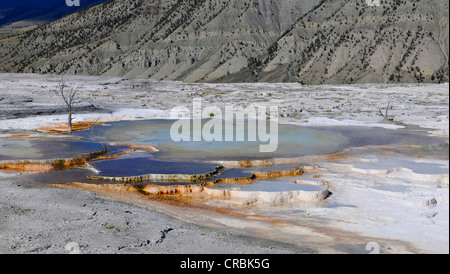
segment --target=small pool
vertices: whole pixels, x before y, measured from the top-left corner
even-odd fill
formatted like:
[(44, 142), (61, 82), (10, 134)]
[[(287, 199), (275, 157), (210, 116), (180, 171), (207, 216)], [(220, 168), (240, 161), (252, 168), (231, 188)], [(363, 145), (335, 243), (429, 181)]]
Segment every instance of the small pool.
[(383, 170), (395, 168), (406, 168), (412, 170), (412, 172), (420, 174), (448, 174), (450, 170), (446, 167), (440, 166), (434, 163), (420, 162), (416, 162), (412, 160), (384, 157), (373, 163), (372, 162), (355, 165), (355, 168), (362, 169), (379, 170)]
[(300, 184), (283, 182), (271, 181), (261, 181), (259, 182), (255, 182), (252, 184), (246, 185), (242, 187), (241, 191), (252, 191), (275, 192), (300, 191), (320, 191), (325, 189), (325, 187), (316, 185), (306, 184)]
[(102, 144), (97, 142), (84, 141), (60, 138), (47, 138), (42, 137), (38, 138), (0, 138), (0, 160), (36, 160), (51, 159), (72, 158), (79, 155), (102, 151), (104, 148)]
[(140, 176), (150, 174), (186, 174), (188, 175), (203, 174), (215, 171), (217, 164), (213, 164), (197, 162), (174, 162), (158, 161), (142, 157), (135, 158), (125, 158), (121, 159), (92, 162), (91, 166), (100, 172), (96, 176), (113, 177)]

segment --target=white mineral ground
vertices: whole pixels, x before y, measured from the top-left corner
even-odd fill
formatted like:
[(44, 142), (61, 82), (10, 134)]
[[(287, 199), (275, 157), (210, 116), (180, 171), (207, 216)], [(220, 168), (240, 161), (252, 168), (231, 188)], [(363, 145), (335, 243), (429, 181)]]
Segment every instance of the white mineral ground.
[[(99, 190), (64, 189), (30, 183), (18, 178), (18, 173), (0, 172), (0, 253), (67, 253), (67, 243), (76, 242), (84, 253), (299, 253), (308, 252), (331, 253), (367, 253), (366, 244), (374, 241), (382, 253), (449, 253), (449, 217), (448, 156), (442, 157), (424, 154), (420, 157), (409, 157), (395, 151), (404, 148), (357, 148), (332, 156), (308, 156), (297, 159), (299, 163), (308, 165), (303, 176), (280, 180), (284, 182), (310, 183), (317, 182), (328, 185), (332, 195), (321, 202), (296, 202), (274, 205), (263, 203), (251, 203), (243, 197), (233, 200), (214, 197), (200, 199), (192, 205), (192, 210), (181, 210), (177, 205), (146, 200), (135, 194), (112, 193)], [(449, 84), (386, 84), (302, 86), (298, 84), (199, 84), (98, 77), (65, 76), (66, 84), (79, 84), (78, 106), (85, 109), (84, 113), (75, 114), (75, 121), (112, 121), (138, 119), (169, 118), (170, 111), (174, 106), (183, 105), (192, 108), (192, 98), (202, 98), (204, 106), (263, 104), (270, 103), (279, 107), (280, 122), (301, 125), (382, 127), (399, 130), (406, 125), (421, 127), (430, 135), (442, 137), (448, 144), (449, 120)], [(55, 91), (59, 80), (58, 76), (25, 74), (0, 74), (0, 134), (6, 136), (66, 122), (63, 101)], [(383, 111), (390, 103), (389, 114), (394, 121), (384, 122), (379, 109)], [(207, 209), (208, 204), (213, 208), (223, 208), (225, 213)]]

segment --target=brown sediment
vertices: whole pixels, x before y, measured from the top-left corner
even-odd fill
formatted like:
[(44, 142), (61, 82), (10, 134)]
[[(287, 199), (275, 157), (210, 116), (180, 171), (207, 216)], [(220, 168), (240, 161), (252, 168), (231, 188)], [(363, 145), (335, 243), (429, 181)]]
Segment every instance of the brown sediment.
[(167, 195), (167, 194), (171, 195), (180, 194), (195, 193), (199, 193), (203, 191), (204, 187), (200, 184), (198, 185), (177, 185), (169, 186), (151, 185), (147, 185), (140, 190), (144, 192), (153, 195)]
[(264, 167), (268, 167), (278, 165), (298, 165), (305, 161), (302, 156), (297, 158), (275, 158), (260, 160), (243, 160), (229, 161), (227, 160), (223, 161), (217, 160), (219, 161), (213, 161), (213, 163), (217, 163), (229, 168), (241, 168)]
[(268, 159), (264, 160), (255, 160), (241, 161), (237, 161), (238, 168), (239, 167), (243, 168), (258, 167), (262, 167), (273, 166), (274, 164), (274, 159)]
[(75, 158), (71, 159), (65, 159), (43, 160), (28, 160), (8, 161), (4, 161), (0, 162), (0, 170), (4, 169), (11, 171), (47, 171), (55, 169), (74, 166), (78, 165), (82, 165), (87, 164), (88, 160), (84, 158)]
[(216, 180), (215, 180), (213, 184), (251, 184), (256, 178), (257, 177), (253, 174), (252, 173), (249, 177), (245, 177), (229, 178), (220, 178)]
[(161, 182), (188, 182), (192, 183), (209, 181), (207, 183), (211, 185), (218, 184), (250, 184), (257, 179), (271, 179), (285, 177), (295, 177), (303, 175), (305, 172), (302, 166), (291, 170), (271, 171), (266, 171), (250, 172), (249, 177), (223, 178), (219, 178), (215, 180), (210, 179), (219, 174), (219, 170), (224, 168), (221, 166), (217, 166), (214, 171), (202, 174), (148, 174), (136, 176), (113, 177), (101, 176), (91, 176), (87, 178), (92, 181), (108, 181), (124, 183), (128, 183)]
[(119, 184), (90, 184), (74, 182), (73, 183), (65, 184), (48, 184), (48, 186), (56, 187), (61, 188), (71, 188), (76, 189), (93, 191), (120, 192), (137, 192), (137, 188), (131, 185)]
[[(228, 229), (234, 231), (250, 233), (259, 237), (279, 240), (301, 246), (307, 246), (321, 250), (336, 251), (335, 246), (365, 245), (370, 241), (379, 243), (387, 248), (391, 246), (397, 247), (401, 250), (416, 253), (415, 248), (404, 242), (395, 240), (387, 240), (364, 236), (357, 233), (341, 229), (320, 221), (317, 216), (303, 215), (294, 220), (274, 219), (267, 216), (256, 214), (251, 214), (241, 206), (235, 207), (221, 207), (212, 205), (202, 198), (202, 193), (193, 193), (193, 195), (149, 195), (142, 191), (142, 187), (122, 184), (113, 184), (103, 185), (79, 183), (71, 183), (69, 184), (53, 184), (49, 186), (67, 189), (74, 189), (92, 192), (98, 195), (154, 209), (190, 222), (199, 222), (218, 229)], [(233, 222), (228, 225), (220, 221), (224, 217), (229, 217), (243, 223), (234, 228)], [(292, 241), (292, 235), (297, 235), (299, 241)], [(276, 233), (279, 229), (280, 233), (286, 229), (286, 234)], [(299, 227), (298, 234), (294, 231)]]
[[(251, 199), (259, 200), (267, 202), (275, 201), (280, 202), (298, 199), (303, 199), (308, 201), (325, 199), (328, 194), (328, 188), (321, 191), (307, 193), (300, 190), (292, 192), (291, 196), (282, 197), (278, 194), (273, 197), (262, 192), (233, 192), (233, 189), (214, 189), (213, 186), (220, 184), (250, 184), (259, 177), (252, 174), (251, 176), (239, 178), (220, 178), (215, 180), (197, 184), (165, 185), (159, 185), (152, 183), (148, 184), (144, 184), (145, 180), (141, 176), (118, 178), (96, 177), (87, 178), (93, 180), (107, 180), (119, 182), (119, 184), (111, 184), (101, 185), (101, 189), (109, 188), (114, 191), (119, 188), (120, 183), (127, 185), (127, 191), (133, 190), (145, 195), (157, 196), (170, 195), (202, 193), (210, 198), (214, 196), (219, 197), (227, 197), (246, 198), (248, 201), (244, 203), (252, 203)], [(264, 172), (259, 178), (272, 178), (292, 176), (298, 176), (303, 174), (303, 170), (299, 167), (293, 170), (273, 171)], [(152, 179), (156, 178), (162, 174), (153, 174)], [(162, 178), (167, 182), (167, 177)], [(161, 183), (161, 177), (157, 180)], [(149, 178), (145, 179), (150, 182)], [(176, 179), (183, 179), (185, 177)], [(316, 182), (314, 184), (320, 184)]]
[[(200, 204), (194, 203), (191, 195), (180, 195), (183, 194), (195, 194), (202, 195), (204, 186), (203, 184), (193, 185), (184, 185), (164, 186), (151, 184), (147, 185), (131, 184), (92, 184), (76, 182), (65, 184), (48, 184), (48, 186), (69, 189), (75, 189), (88, 191), (109, 197), (120, 197), (131, 202), (148, 201), (155, 201), (170, 205), (188, 207), (192, 209), (203, 209), (207, 208), (210, 210), (223, 213), (229, 211), (219, 207), (204, 206)], [(132, 198), (138, 198), (139, 200), (135, 200)]]
[(316, 160), (330, 161), (331, 160), (339, 160), (348, 159), (352, 156), (350, 154), (346, 153), (334, 153), (336, 154), (318, 155), (314, 155), (310, 157)]
[(304, 174), (304, 172), (303, 168), (299, 167), (293, 170), (271, 171), (263, 171), (253, 172), (254, 176), (255, 174), (256, 179), (269, 179), (285, 177), (291, 177), (300, 176)]
[(92, 176), (88, 177), (89, 180), (96, 181), (104, 180), (107, 181), (127, 183), (157, 182), (199, 182), (207, 180), (213, 177), (219, 173), (219, 170), (223, 168), (222, 166), (217, 166), (213, 171), (201, 174), (148, 174), (136, 176), (117, 177), (97, 176)]
[(10, 161), (6, 161), (0, 162), (0, 170), (11, 171), (30, 171), (47, 172), (58, 169), (84, 165), (90, 160), (86, 158), (73, 158), (71, 159), (65, 159), (43, 160), (32, 160)]
[(115, 159), (119, 157), (137, 152), (137, 150), (133, 149), (129, 149), (131, 150), (128, 150), (114, 154), (108, 155), (101, 155), (96, 158), (96, 159), (101, 160), (110, 160)]
[(124, 143), (112, 143), (112, 145), (119, 146), (128, 146), (133, 149), (145, 149), (150, 150), (154, 152), (159, 152), (159, 149), (158, 149), (151, 145), (140, 145)]
[(5, 171), (16, 171), (43, 172), (47, 172), (52, 171), (55, 169), (53, 165), (47, 164), (24, 164), (16, 163), (18, 164), (11, 163), (9, 164), (0, 164), (0, 170)]
[(167, 186), (151, 184), (147, 185), (133, 184), (90, 184), (84, 183), (75, 182), (67, 184), (47, 184), (50, 186), (61, 188), (69, 188), (76, 189), (85, 190), (93, 192), (101, 191), (103, 193), (110, 193), (133, 194), (138, 194), (141, 199), (152, 199), (157, 197), (161, 197), (161, 200), (173, 200), (172, 198), (168, 198), (169, 196), (178, 197), (182, 197), (176, 194), (187, 194), (198, 193), (202, 192), (204, 188), (202, 184), (190, 185), (175, 185)]
[(266, 167), (275, 165), (275, 159), (266, 159), (264, 160), (240, 160), (226, 161), (228, 160), (222, 161), (214, 161), (214, 163), (218, 163), (226, 167), (233, 168), (241, 168), (262, 167)]
[[(216, 175), (223, 166), (217, 166), (213, 172), (202, 174), (193, 175), (177, 174), (170, 175), (164, 174), (152, 174), (139, 176), (123, 177), (108, 177), (96, 176), (88, 177), (89, 180), (96, 181), (111, 181), (114, 183), (106, 184), (94, 184), (76, 183), (67, 185), (88, 187), (92, 189), (100, 189), (110, 191), (137, 191), (142, 194), (149, 195), (172, 195), (179, 194), (200, 193), (204, 191), (205, 187), (213, 187), (218, 184), (249, 184), (253, 183), (255, 179), (262, 179), (282, 177), (299, 176), (303, 174), (303, 170), (300, 166), (293, 170), (274, 171), (258, 172), (250, 173), (249, 177), (226, 178), (222, 178), (206, 181), (210, 177)], [(178, 181), (191, 182), (198, 181), (202, 183), (194, 184), (168, 185), (156, 185), (155, 182), (180, 182)], [(55, 185), (59, 187), (60, 185)]]
[(30, 134), (14, 134), (12, 135), (7, 136), (13, 138), (18, 137), (30, 137)]
[[(68, 133), (68, 124), (66, 123), (56, 125), (38, 128), (37, 131), (40, 131), (48, 133), (60, 134), (64, 134)], [(103, 126), (102, 122), (88, 121), (85, 121), (81, 122), (76, 122), (72, 123), (72, 131), (82, 131), (93, 127), (94, 126)]]
[[(153, 174), (141, 176), (107, 178), (109, 177), (88, 177), (88, 179), (95, 181), (111, 181), (114, 183), (106, 184), (94, 184), (76, 183), (65, 185), (70, 186), (79, 187), (110, 192), (135, 192), (150, 197), (173, 196), (173, 198), (162, 198), (168, 200), (172, 199), (178, 201), (187, 199), (189, 195), (179, 195), (182, 194), (200, 194), (205, 197), (220, 196), (221, 190), (217, 190), (219, 195), (211, 195), (211, 190), (216, 194), (214, 189), (206, 188), (207, 187), (213, 187), (219, 184), (250, 184), (257, 179), (268, 179), (282, 177), (300, 176), (304, 172), (301, 166), (291, 170), (274, 171), (252, 172), (248, 177), (226, 178), (219, 178), (215, 180), (205, 181), (204, 179), (217, 173), (223, 167), (217, 166), (215, 171), (211, 173), (199, 175), (175, 175)], [(192, 182), (198, 180), (204, 182), (196, 184), (162, 185), (155, 184), (155, 182), (167, 182), (176, 181), (180, 182), (180, 180)], [(261, 194), (261, 200), (266, 199), (265, 195)], [(55, 186), (61, 187), (59, 184)], [(196, 178), (193, 181), (192, 177)], [(231, 190), (224, 190), (226, 192)]]
[(336, 160), (349, 159), (351, 155), (347, 153), (336, 153), (338, 154), (334, 154), (326, 155), (325, 159), (330, 160)]
[(91, 160), (100, 156), (108, 152), (105, 146), (103, 151), (94, 152), (77, 157), (71, 158), (54, 159), (38, 160), (12, 160), (0, 161), (0, 170), (11, 171), (28, 171), (45, 172), (49, 172), (54, 170), (72, 167), (77, 166), (82, 166), (86, 164)]
[(276, 165), (289, 164), (298, 164), (300, 159), (296, 158), (270, 158), (272, 159), (254, 160), (247, 160), (225, 161), (214, 161), (214, 163), (219, 163), (223, 165), (224, 166), (232, 168), (241, 168), (262, 167), (267, 167)]

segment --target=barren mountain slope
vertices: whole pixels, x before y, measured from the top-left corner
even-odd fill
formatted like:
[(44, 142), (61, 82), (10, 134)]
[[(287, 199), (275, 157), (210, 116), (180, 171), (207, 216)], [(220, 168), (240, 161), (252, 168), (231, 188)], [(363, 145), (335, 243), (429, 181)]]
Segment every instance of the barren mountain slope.
[(0, 72), (64, 73), (71, 74), (117, 76), (135, 78), (148, 78), (156, 80), (181, 80), (191, 82), (275, 82), (297, 81), (309, 84), (332, 83), (397, 82), (448, 82), (449, 25), (448, 0), (380, 0), (381, 5), (370, 6), (366, 0), (286, 0), (282, 1), (264, 0), (143, 0), (137, 1), (126, 0), (122, 1), (109, 1), (103, 4), (68, 16), (16, 37), (0, 40)]
[(264, 61), (267, 65), (259, 68), (259, 81), (277, 81), (296, 80), (307, 83), (391, 82), (448, 82), (449, 24), (448, 10), (449, 6), (448, 0), (382, 0), (380, 6), (368, 6), (365, 1), (335, 0), (325, 2), (295, 24), (290, 32), (283, 36), (272, 48), (271, 55)]
[(267, 48), (302, 15), (318, 4), (320, 0), (291, 0), (283, 1), (261, 0), (172, 0), (165, 1), (147, 0), (135, 1), (111, 1), (84, 11), (73, 14), (43, 26), (20, 37), (2, 42), (0, 57), (1, 71), (16, 72), (59, 73), (94, 75), (117, 75), (121, 76), (171, 80), (200, 81), (213, 81), (221, 77), (238, 72), (247, 66), (254, 56), (264, 55)]

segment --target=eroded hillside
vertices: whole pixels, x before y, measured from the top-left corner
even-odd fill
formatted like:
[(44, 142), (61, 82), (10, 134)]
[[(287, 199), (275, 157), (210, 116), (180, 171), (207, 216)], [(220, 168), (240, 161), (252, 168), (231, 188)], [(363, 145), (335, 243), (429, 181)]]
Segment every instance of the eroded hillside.
[(297, 81), (308, 84), (371, 82), (448, 82), (448, 30), (448, 0), (382, 0), (380, 6), (368, 6), (365, 0), (288, 0), (284, 1), (262, 0), (170, 0), (166, 1), (146, 0), (134, 1), (107, 1), (109, 2), (67, 16), (20, 35), (0, 40), (0, 72), (13, 72), (119, 76), (133, 78), (148, 78), (156, 80), (180, 80), (190, 82), (278, 82)]

